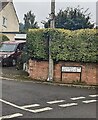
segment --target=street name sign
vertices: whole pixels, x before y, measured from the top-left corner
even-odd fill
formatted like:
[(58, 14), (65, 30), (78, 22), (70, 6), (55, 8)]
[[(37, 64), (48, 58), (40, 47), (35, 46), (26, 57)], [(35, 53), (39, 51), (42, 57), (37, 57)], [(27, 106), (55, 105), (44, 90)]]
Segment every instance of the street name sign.
[(68, 72), (81, 73), (82, 72), (82, 68), (78, 66), (72, 66), (74, 67), (70, 66), (62, 66), (62, 72)]

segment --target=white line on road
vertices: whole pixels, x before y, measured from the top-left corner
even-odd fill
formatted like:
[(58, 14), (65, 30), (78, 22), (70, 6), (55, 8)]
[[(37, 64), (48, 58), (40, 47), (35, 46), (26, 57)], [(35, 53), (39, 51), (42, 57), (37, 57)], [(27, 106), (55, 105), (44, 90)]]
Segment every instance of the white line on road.
[(30, 105), (21, 106), (22, 108), (26, 108), (37, 107), (41, 105), (38, 104), (34, 104)]
[(75, 100), (84, 99), (86, 97), (73, 97), (75, 98), (70, 98), (71, 100)]
[(46, 108), (42, 108), (33, 110), (29, 110), (30, 112), (37, 113), (47, 111), (54, 109), (50, 107), (44, 107)]
[(96, 100), (88, 100), (84, 101), (81, 102), (85, 103), (92, 103), (98, 101)]
[(19, 106), (9, 102), (4, 100), (0, 99), (0, 102), (2, 102), (6, 104), (14, 107), (19, 109), (23, 109), (23, 108)]
[(65, 100), (57, 100), (48, 102), (46, 103), (50, 104), (54, 104), (62, 102), (65, 102)]
[(0, 117), (0, 120), (5, 119), (15, 118), (18, 117), (23, 116), (23, 114), (17, 113), (16, 114), (8, 115)]
[(58, 106), (62, 107), (69, 107), (78, 105), (78, 103), (69, 103), (60, 105)]
[(98, 97), (98, 95), (88, 95), (91, 97)]
[(54, 108), (47, 107), (39, 109), (33, 110), (27, 109), (22, 107), (9, 102), (4, 100), (0, 99), (0, 101), (8, 105), (12, 106), (21, 110), (22, 110), (34, 113), (41, 112), (49, 110), (52, 110)]

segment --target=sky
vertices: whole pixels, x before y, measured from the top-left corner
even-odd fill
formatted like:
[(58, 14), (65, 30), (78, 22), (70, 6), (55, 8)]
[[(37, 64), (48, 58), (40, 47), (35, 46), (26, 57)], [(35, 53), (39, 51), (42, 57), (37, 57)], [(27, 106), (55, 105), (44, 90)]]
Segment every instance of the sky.
[[(36, 16), (36, 20), (41, 28), (42, 26), (43, 28), (43, 23), (42, 25), (41, 21), (46, 20), (44, 21), (49, 20), (46, 18), (49, 18), (49, 14), (51, 13), (51, 0), (21, 0), (21, 3), (20, 0), (13, 0), (14, 4), (19, 20), (19, 22), (22, 22), (23, 23), (24, 14), (25, 14), (29, 11), (31, 10), (34, 15)], [(89, 8), (88, 13), (91, 13), (91, 22), (94, 22), (92, 21), (96, 22), (96, 4), (97, 0), (55, 0), (56, 10), (55, 8), (56, 14), (58, 13), (60, 9), (64, 9), (63, 10), (67, 8), (68, 7), (77, 7), (79, 4), (80, 8), (84, 8), (85, 11), (88, 7)]]

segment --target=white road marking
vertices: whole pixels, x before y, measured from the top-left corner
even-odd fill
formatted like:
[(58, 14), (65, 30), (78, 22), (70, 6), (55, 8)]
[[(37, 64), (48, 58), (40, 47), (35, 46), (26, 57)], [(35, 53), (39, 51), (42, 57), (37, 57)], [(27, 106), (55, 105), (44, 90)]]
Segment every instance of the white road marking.
[(98, 95), (88, 95), (91, 97), (98, 97)]
[(78, 105), (78, 103), (69, 103), (60, 105), (58, 106), (62, 107), (69, 107)]
[(46, 108), (42, 108), (33, 110), (28, 110), (34, 113), (37, 113), (47, 111), (54, 109), (50, 107), (44, 107)]
[(98, 101), (96, 100), (88, 100), (84, 101), (81, 102), (85, 103), (92, 103)]
[(22, 108), (26, 108), (37, 107), (41, 105), (38, 104), (34, 104), (30, 105), (21, 106)]
[(23, 108), (19, 106), (9, 102), (4, 100), (0, 99), (0, 102), (2, 102), (6, 104), (14, 107), (19, 109), (23, 109)]
[(65, 100), (57, 100), (48, 102), (46, 103), (50, 104), (54, 104), (62, 102), (65, 102)]
[(45, 111), (50, 110), (54, 109), (53, 108), (47, 107), (39, 109), (33, 110), (27, 109), (22, 107), (9, 102), (4, 100), (0, 99), (0, 102), (2, 102), (9, 105), (19, 109), (22, 110), (34, 113)]
[(84, 99), (86, 97), (73, 97), (75, 98), (70, 98), (71, 100), (75, 100)]
[(18, 117), (23, 116), (23, 114), (17, 113), (16, 114), (8, 115), (0, 117), (0, 120), (5, 119), (14, 118)]

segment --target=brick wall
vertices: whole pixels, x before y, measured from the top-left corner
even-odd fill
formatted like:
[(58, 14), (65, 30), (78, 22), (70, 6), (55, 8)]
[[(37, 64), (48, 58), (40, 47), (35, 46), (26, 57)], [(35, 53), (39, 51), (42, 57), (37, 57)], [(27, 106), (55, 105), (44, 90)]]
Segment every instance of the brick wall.
[(46, 61), (42, 61), (30, 60), (29, 63), (29, 75), (32, 79), (41, 80), (46, 80), (48, 76), (48, 62)]
[[(88, 84), (94, 84), (94, 85), (98, 84), (98, 80), (97, 78), (98, 72), (97, 74), (98, 68), (98, 64), (92, 63), (84, 63), (68, 62), (62, 62), (62, 61), (58, 63), (54, 63), (54, 81), (56, 82), (67, 83), (71, 83), (75, 82), (80, 81), (80, 77), (82, 82), (86, 82)], [(41, 80), (45, 80), (43, 81), (47, 80), (48, 76), (48, 62), (46, 61), (42, 61), (30, 60), (29, 63), (29, 74), (32, 79)], [(62, 73), (61, 75), (61, 66), (80, 66), (82, 67), (82, 71), (81, 76), (80, 75), (80, 73)]]

